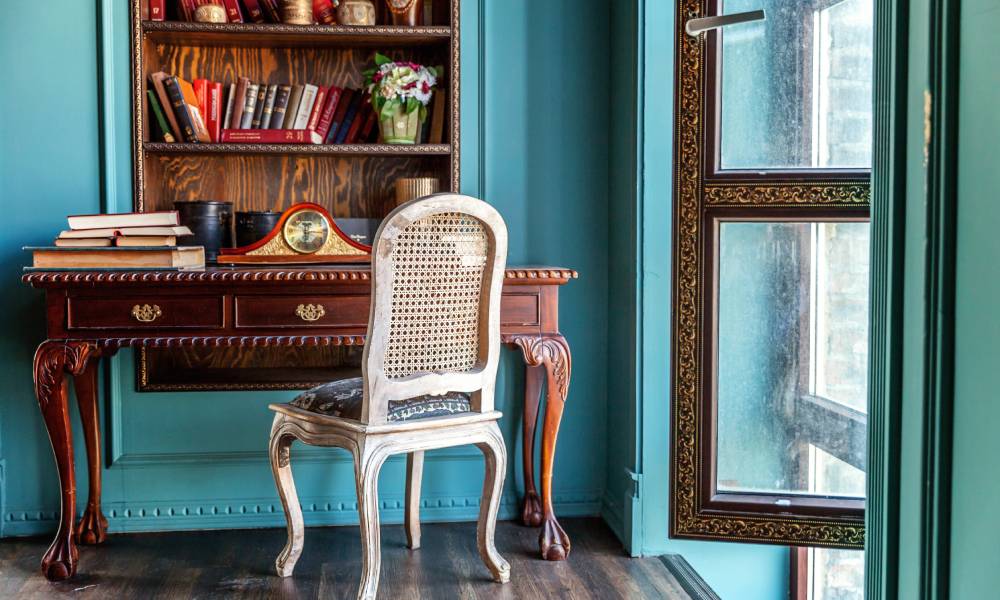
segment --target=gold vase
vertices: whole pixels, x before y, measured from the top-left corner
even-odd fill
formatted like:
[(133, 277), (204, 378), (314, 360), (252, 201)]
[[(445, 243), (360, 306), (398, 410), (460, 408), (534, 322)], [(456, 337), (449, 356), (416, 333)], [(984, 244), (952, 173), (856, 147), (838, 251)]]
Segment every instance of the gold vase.
[(206, 23), (225, 23), (229, 20), (226, 10), (223, 6), (215, 4), (207, 4), (198, 6), (194, 14), (194, 18), (195, 22)]
[(370, 0), (342, 0), (337, 8), (337, 20), (341, 25), (364, 26), (372, 26), (376, 24), (376, 12), (374, 3)]
[(422, 122), (419, 109), (408, 113), (403, 105), (399, 103), (388, 117), (384, 114), (380, 115), (380, 130), (384, 144), (416, 144), (421, 130)]
[(285, 24), (302, 25), (309, 25), (313, 24), (312, 0), (282, 0), (281, 7), (281, 12), (282, 20)]

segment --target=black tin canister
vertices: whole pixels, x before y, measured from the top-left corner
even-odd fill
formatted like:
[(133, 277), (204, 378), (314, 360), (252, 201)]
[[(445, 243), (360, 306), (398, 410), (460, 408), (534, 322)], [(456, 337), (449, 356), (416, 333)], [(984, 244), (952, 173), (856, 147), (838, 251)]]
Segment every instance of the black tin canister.
[(173, 204), (179, 215), (180, 222), (191, 229), (194, 235), (184, 241), (187, 245), (204, 245), (206, 261), (213, 262), (217, 260), (219, 249), (223, 247), (232, 247), (233, 240), (232, 231), (232, 223), (233, 211), (231, 202), (223, 201), (178, 201)]
[(238, 211), (235, 218), (236, 242), (236, 247), (245, 247), (262, 239), (275, 228), (282, 214), (281, 212), (269, 211)]

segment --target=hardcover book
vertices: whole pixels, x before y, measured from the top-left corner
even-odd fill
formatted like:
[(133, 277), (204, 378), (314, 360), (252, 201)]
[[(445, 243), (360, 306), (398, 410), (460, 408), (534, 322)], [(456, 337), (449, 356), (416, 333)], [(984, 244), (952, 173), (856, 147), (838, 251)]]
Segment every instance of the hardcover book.
[(184, 141), (183, 133), (175, 116), (173, 111), (171, 99), (165, 87), (165, 82), (170, 76), (164, 72), (157, 72), (150, 75), (149, 79), (152, 84), (164, 114), (170, 126), (170, 129), (176, 141)]
[(181, 15), (184, 20), (190, 22), (194, 21), (194, 14), (197, 8), (195, 0), (179, 0), (179, 6)]
[(353, 144), (359, 141), (361, 133), (368, 118), (369, 113), (373, 110), (369, 102), (363, 102), (362, 106), (358, 109), (356, 116), (351, 124), (346, 136), (344, 143), (349, 144)]
[(168, 143), (173, 143), (177, 141), (172, 132), (159, 103), (159, 101), (154, 90), (147, 90), (147, 95), (151, 111), (153, 115), (156, 127), (159, 131), (159, 135), (161, 140)]
[(298, 110), (305, 86), (297, 84), (292, 86), (286, 113), (281, 129), (293, 129)]
[(327, 96), (324, 102), (323, 110), (315, 130), (321, 140), (325, 140), (332, 124), (338, 103), (342, 95), (343, 89), (336, 86), (331, 86), (328, 91)]
[(282, 22), (280, 10), (278, 4), (278, 0), (259, 0), (259, 3), (263, 9), (268, 20), (273, 23), (280, 23)]
[(73, 230), (88, 230), (108, 228), (122, 228), (160, 226), (173, 227), (180, 226), (179, 215), (176, 211), (159, 211), (157, 212), (74, 215), (68, 216), (68, 225)]
[(188, 143), (198, 143), (199, 139), (196, 131), (190, 108), (185, 101), (184, 95), (180, 85), (176, 77), (169, 77), (163, 82), (170, 99), (171, 112), (175, 117), (182, 134), (182, 139)]
[(246, 97), (250, 83), (248, 78), (244, 77), (240, 77), (237, 82), (232, 115), (232, 119), (226, 125), (227, 128), (234, 129), (239, 129), (242, 122), (242, 116), (245, 109)]
[(363, 91), (358, 90), (353, 97), (342, 122), (338, 129), (334, 143), (341, 144), (345, 142), (350, 128), (352, 126), (365, 95)]
[(266, 20), (259, 0), (243, 0), (243, 4), (245, 5), (249, 18), (255, 23), (264, 23)]
[(118, 247), (151, 247), (155, 246), (166, 247), (176, 246), (176, 237), (168, 235), (159, 236), (152, 235), (148, 236), (118, 236), (114, 238), (114, 245)]
[(189, 114), (198, 142), (207, 143), (211, 141), (205, 119), (198, 106), (199, 102), (191, 82), (173, 76), (172, 80), (176, 80), (182, 93), (185, 107)]
[(165, 0), (149, 0), (148, 4), (149, 12), (149, 17), (151, 21), (165, 21)]
[(241, 9), (238, 0), (223, 0), (227, 13), (228, 21), (231, 23), (243, 23), (244, 21)]
[(221, 140), (225, 143), (253, 143), (276, 144), (315, 144), (320, 142), (316, 140), (316, 133), (306, 130), (223, 130)]
[(292, 88), (290, 85), (279, 85), (270, 121), (267, 129), (280, 129), (283, 127)]
[(330, 144), (334, 143), (337, 133), (346, 113), (356, 94), (361, 92), (348, 88), (343, 90), (329, 130), (325, 139), (325, 144)]
[(318, 86), (316, 96), (306, 128), (312, 131), (317, 131), (318, 123), (323, 111), (326, 97), (328, 92), (328, 88), (324, 86)]
[(260, 122), (258, 129), (269, 129), (274, 106), (276, 101), (278, 86), (279, 85), (273, 84), (267, 86), (263, 111), (262, 110)]
[(54, 241), (54, 245), (57, 247), (69, 247), (73, 248), (84, 247), (108, 247), (113, 245), (113, 238), (106, 237), (104, 238), (93, 238), (65, 239), (59, 238)]
[(208, 122), (210, 137), (212, 142), (218, 142), (221, 134), (222, 108), (222, 84), (217, 82), (209, 82), (208, 103), (208, 107), (209, 113), (208, 118)]
[(163, 247), (146, 247), (124, 248), (116, 247), (98, 248), (90, 247), (84, 248), (56, 247), (26, 247), (33, 255), (33, 267), (43, 269), (126, 268), (191, 268), (203, 268), (205, 264), (204, 248), (200, 246), (167, 248)]
[(251, 129), (257, 102), (260, 85), (252, 82), (247, 89), (245, 97), (245, 102), (241, 119), (239, 129)]
[(256, 102), (250, 127), (252, 129), (261, 129), (261, 121), (266, 101), (268, 86), (262, 83), (258, 86)]
[[(108, 238), (119, 236), (171, 236), (178, 237), (194, 235), (188, 227), (180, 225), (164, 225), (162, 226), (108, 227), (88, 229), (65, 230), (60, 233), (58, 239)], [(133, 213), (137, 214), (160, 214), (158, 213)]]
[(302, 94), (295, 119), (292, 124), (291, 129), (308, 129), (308, 125), (316, 99), (318, 90), (317, 86), (310, 84), (304, 84)]
[(226, 93), (225, 106), (225, 110), (223, 118), (221, 122), (221, 128), (228, 128), (232, 118), (232, 113), (234, 108), (234, 104), (236, 93), (236, 84), (230, 84)]

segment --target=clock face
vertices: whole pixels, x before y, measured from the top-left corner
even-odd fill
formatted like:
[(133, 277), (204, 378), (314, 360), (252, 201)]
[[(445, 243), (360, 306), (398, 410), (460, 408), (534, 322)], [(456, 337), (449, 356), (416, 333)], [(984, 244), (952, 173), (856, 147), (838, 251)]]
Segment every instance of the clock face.
[(283, 232), (284, 239), (293, 250), (301, 254), (313, 254), (322, 248), (331, 234), (331, 227), (326, 217), (318, 211), (308, 209), (304, 209), (296, 212), (287, 219), (284, 225)]

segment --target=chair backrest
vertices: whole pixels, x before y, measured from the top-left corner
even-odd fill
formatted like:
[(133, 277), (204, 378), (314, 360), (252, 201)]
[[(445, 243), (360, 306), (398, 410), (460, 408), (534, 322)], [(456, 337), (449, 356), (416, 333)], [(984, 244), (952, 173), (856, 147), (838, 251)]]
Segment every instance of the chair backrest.
[(499, 213), (484, 201), (456, 194), (437, 194), (406, 202), (388, 215), (377, 232), (372, 255), (372, 297), (367, 339), (363, 357), (364, 397), (361, 421), (370, 424), (385, 423), (389, 401), (453, 392), (470, 393), (473, 411), (493, 411), (495, 382), (500, 350), (500, 304), (507, 250), (507, 229)]

